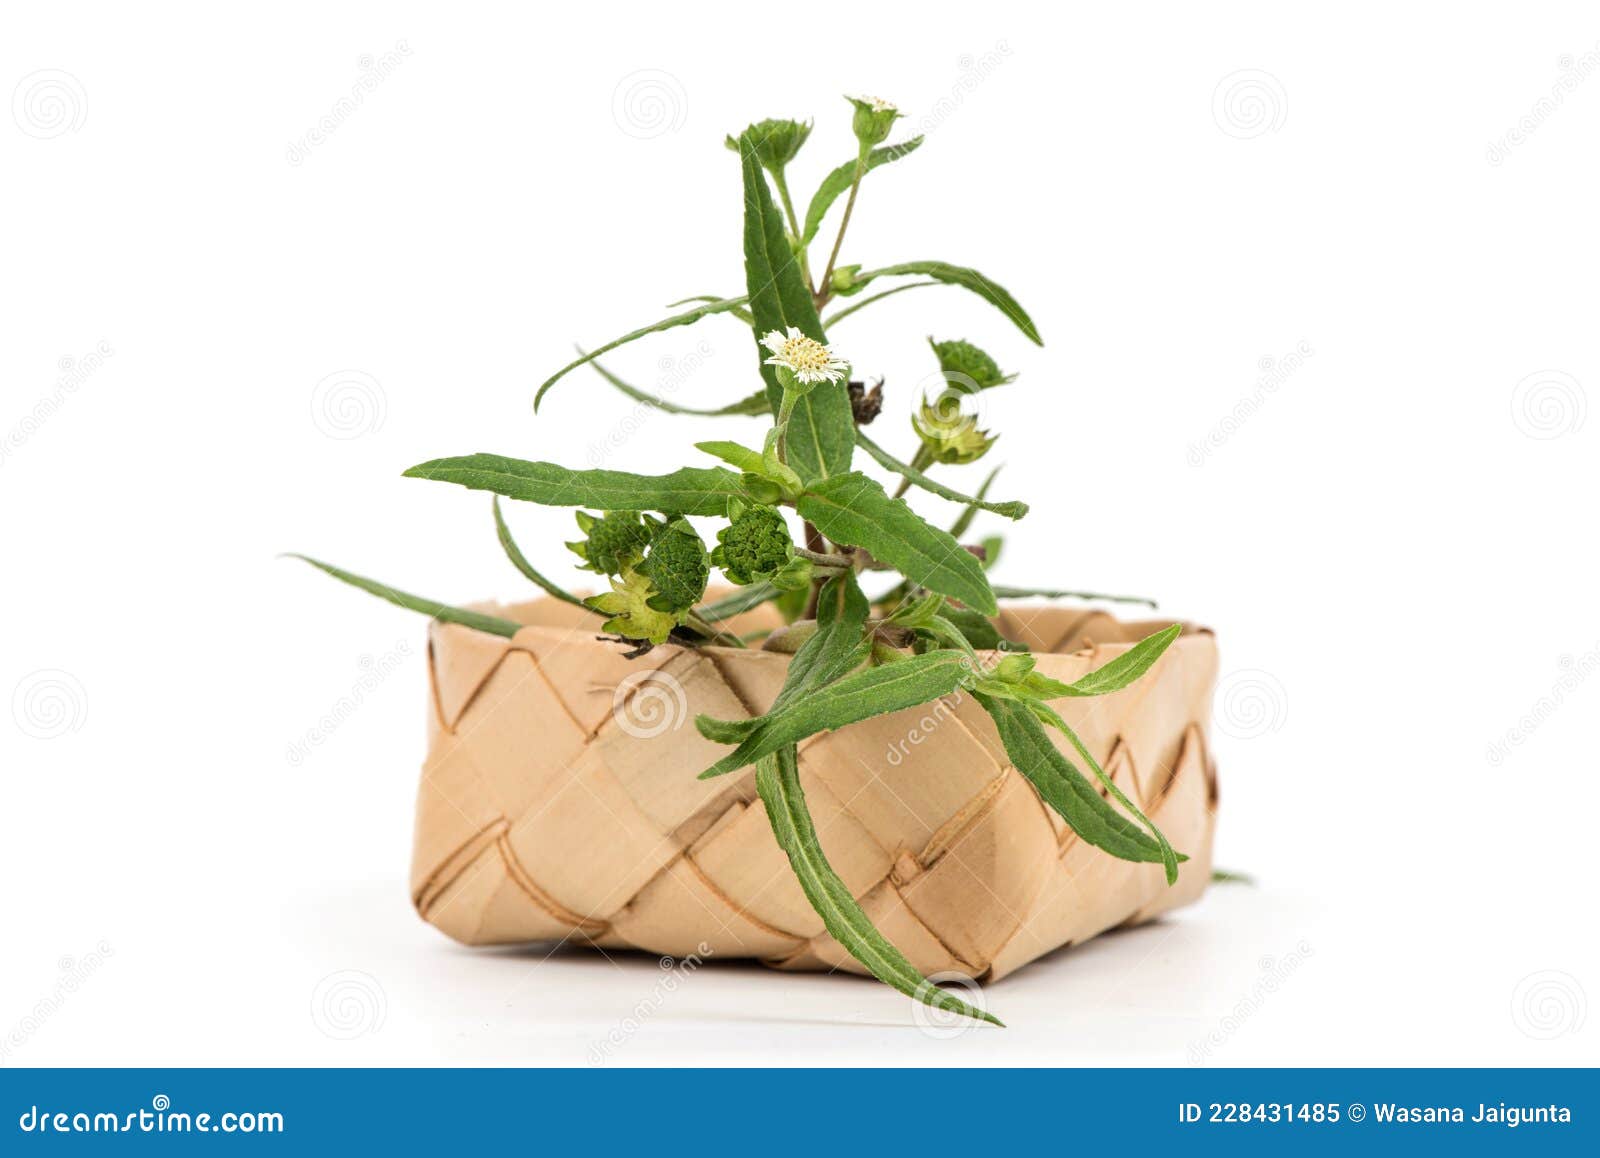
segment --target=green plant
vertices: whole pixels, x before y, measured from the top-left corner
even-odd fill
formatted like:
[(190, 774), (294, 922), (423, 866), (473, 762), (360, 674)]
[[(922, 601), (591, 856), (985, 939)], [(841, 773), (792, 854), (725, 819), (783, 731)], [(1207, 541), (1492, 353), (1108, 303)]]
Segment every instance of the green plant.
[[(1011, 382), (991, 356), (966, 340), (929, 340), (944, 386), (938, 397), (919, 399), (912, 425), (919, 441), (908, 463), (893, 456), (864, 433), (881, 405), (881, 390), (850, 381), (850, 366), (826, 338), (826, 328), (893, 294), (938, 283), (966, 288), (1000, 310), (1029, 340), (1041, 343), (1032, 319), (1004, 288), (977, 270), (930, 259), (871, 269), (837, 262), (866, 175), (915, 151), (922, 138), (884, 145), (899, 112), (887, 104), (852, 99), (856, 154), (826, 175), (801, 221), (790, 198), (787, 169), (810, 135), (810, 123), (766, 120), (727, 140), (741, 164), (746, 295), (689, 299), (694, 306), (585, 353), (540, 385), (534, 406), (573, 369), (590, 364), (616, 388), (663, 411), (766, 416), (772, 420), (759, 447), (732, 441), (700, 442), (697, 449), (726, 465), (686, 466), (660, 477), (532, 462), (484, 453), (425, 461), (404, 473), (493, 493), (496, 533), (514, 566), (543, 590), (604, 617), (601, 627), (635, 655), (669, 641), (689, 647), (747, 645), (717, 624), (760, 603), (775, 602), (790, 625), (765, 644), (793, 653), (783, 691), (763, 716), (739, 720), (697, 719), (700, 733), (730, 750), (701, 776), (721, 776), (752, 765), (776, 838), (829, 932), (881, 980), (927, 1004), (994, 1021), (928, 981), (875, 929), (823, 856), (800, 786), (795, 745), (808, 736), (964, 691), (991, 715), (1011, 762), (1082, 839), (1119, 858), (1162, 864), (1170, 885), (1183, 858), (1120, 791), (1050, 701), (1117, 692), (1146, 672), (1179, 633), (1174, 625), (1070, 685), (1039, 674), (1025, 648), (1002, 638), (992, 622), (998, 596), (1091, 594), (991, 586), (986, 570), (999, 552), (998, 537), (971, 548), (960, 541), (981, 511), (1020, 520), (1027, 504), (989, 500), (992, 471), (973, 495), (957, 491), (925, 472), (982, 459), (994, 443), (966, 406), (976, 394)], [(693, 324), (715, 314), (729, 314), (751, 327), (762, 389), (728, 405), (693, 410), (637, 390), (598, 365), (597, 356), (661, 330)], [(581, 538), (567, 545), (611, 590), (585, 600), (571, 595), (534, 569), (513, 540), (500, 512), (499, 497), (576, 508)], [(309, 559), (335, 577), (434, 618), (509, 636), (517, 623), (425, 600)], [(961, 506), (948, 530), (929, 523), (902, 498), (913, 487)], [(813, 278), (810, 245), (839, 197), (846, 197), (835, 239), (820, 278)], [(895, 494), (857, 467), (856, 449), (900, 480)], [(708, 603), (704, 594), (713, 567), (738, 589)], [(860, 580), (874, 572), (892, 572), (891, 586), (870, 600)], [(1050, 727), (1063, 733), (1093, 781), (1048, 738)], [(717, 523), (711, 550), (691, 519)], [(867, 289), (902, 277), (915, 279), (858, 298)], [(838, 299), (856, 299), (823, 318), (820, 312)]]

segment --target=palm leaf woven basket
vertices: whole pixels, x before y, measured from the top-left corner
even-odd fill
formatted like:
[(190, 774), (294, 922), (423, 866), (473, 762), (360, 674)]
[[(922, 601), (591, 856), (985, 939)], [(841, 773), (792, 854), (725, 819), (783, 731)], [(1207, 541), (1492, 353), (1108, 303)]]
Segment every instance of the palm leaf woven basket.
[[(696, 733), (694, 715), (737, 718), (766, 712), (782, 684), (790, 657), (770, 651), (662, 646), (633, 661), (596, 637), (587, 612), (553, 599), (486, 610), (527, 625), (511, 640), (436, 622), (430, 633), (432, 719), (419, 796), (411, 886), (418, 913), (451, 937), (472, 946), (559, 940), (675, 956), (750, 957), (784, 969), (867, 971), (826, 932), (780, 850), (756, 793), (754, 768), (708, 782), (695, 777), (726, 750)], [(1195, 901), (1210, 881), (1217, 786), (1206, 733), (1218, 657), (1210, 631), (1189, 625), (1143, 679), (1113, 695), (1054, 702), (1117, 784), (1189, 858), (1169, 888), (1161, 865), (1120, 860), (1080, 840), (1010, 765), (988, 714), (963, 693), (814, 737), (799, 747), (801, 781), (828, 860), (878, 927), (922, 973), (996, 980), (1043, 954)], [(1047, 676), (1069, 683), (1171, 621), (1124, 622), (1105, 612), (1055, 607), (1004, 608), (996, 622), (1003, 635), (1029, 644)], [(766, 607), (729, 621), (735, 632), (775, 627), (781, 620)]]

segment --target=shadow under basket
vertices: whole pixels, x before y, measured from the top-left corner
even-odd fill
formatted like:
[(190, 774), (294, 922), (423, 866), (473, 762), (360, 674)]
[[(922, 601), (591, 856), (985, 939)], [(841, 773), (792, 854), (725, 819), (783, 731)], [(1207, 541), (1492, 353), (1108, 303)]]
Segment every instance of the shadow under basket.
[[(693, 717), (739, 718), (763, 713), (782, 685), (789, 656), (760, 650), (663, 646), (630, 661), (615, 642), (599, 642), (595, 617), (558, 600), (485, 609), (528, 625), (509, 640), (457, 626), (433, 625), (429, 650), (433, 708), (418, 805), (411, 887), (418, 913), (451, 937), (470, 946), (560, 940), (677, 956), (752, 957), (786, 969), (866, 971), (822, 928), (770, 830), (751, 768), (707, 782), (695, 777), (729, 749), (700, 737)], [(1194, 901), (1210, 882), (1217, 789), (1206, 737), (1218, 657), (1211, 632), (1188, 625), (1153, 668), (1123, 692), (1054, 704), (1121, 788), (1188, 858), (1170, 888), (1159, 865), (1123, 862), (1079, 839), (1010, 765), (990, 718), (963, 693), (810, 738), (799, 745), (800, 779), (827, 858), (876, 925), (922, 973), (997, 979), (1045, 953)], [(1040, 672), (1069, 683), (1172, 621), (1125, 622), (1097, 609), (1022, 606), (1003, 609), (996, 622), (1003, 635), (1031, 646)], [(731, 630), (748, 633), (777, 623), (769, 607), (730, 620)]]

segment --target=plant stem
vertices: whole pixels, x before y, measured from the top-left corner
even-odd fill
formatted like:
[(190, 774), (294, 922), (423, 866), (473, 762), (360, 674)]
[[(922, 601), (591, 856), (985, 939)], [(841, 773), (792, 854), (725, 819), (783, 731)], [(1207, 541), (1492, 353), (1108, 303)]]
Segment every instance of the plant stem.
[[(910, 464), (911, 468), (919, 473), (925, 471), (932, 463), (931, 456), (925, 446), (919, 446)], [(912, 478), (903, 476), (900, 484), (894, 495), (895, 498), (903, 497), (912, 484)]]
[(842, 571), (853, 569), (853, 560), (843, 555), (816, 551), (809, 549), (796, 547), (795, 554), (821, 566), (837, 568)]
[(866, 171), (866, 162), (869, 150), (864, 145), (859, 152), (855, 171), (838, 233), (823, 276), (820, 288), (815, 295), (819, 307), (831, 297), (832, 276), (847, 228), (850, 221), (862, 179)]

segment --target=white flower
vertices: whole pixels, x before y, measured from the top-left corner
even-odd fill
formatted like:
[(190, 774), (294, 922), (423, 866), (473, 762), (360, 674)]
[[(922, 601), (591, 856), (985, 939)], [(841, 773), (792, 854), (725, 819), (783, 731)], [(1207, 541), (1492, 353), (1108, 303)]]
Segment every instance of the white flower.
[(873, 113), (880, 113), (897, 111), (897, 107), (893, 103), (880, 98), (869, 98), (863, 97), (862, 100), (868, 102)]
[(765, 364), (783, 367), (791, 371), (799, 383), (809, 385), (824, 382), (836, 382), (842, 379), (849, 367), (849, 363), (839, 357), (831, 347), (802, 334), (797, 327), (790, 326), (786, 334), (775, 330), (768, 332), (761, 341), (774, 355), (765, 360)]

